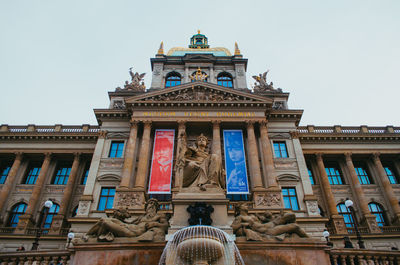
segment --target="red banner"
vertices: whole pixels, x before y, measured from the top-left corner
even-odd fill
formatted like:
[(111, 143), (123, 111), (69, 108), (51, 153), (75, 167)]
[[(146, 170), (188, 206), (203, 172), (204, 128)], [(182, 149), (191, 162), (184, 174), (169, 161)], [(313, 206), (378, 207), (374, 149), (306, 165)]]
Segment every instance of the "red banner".
[(151, 168), (149, 185), (149, 189), (148, 193), (171, 193), (171, 182), (173, 161), (174, 143), (174, 130), (156, 130), (155, 135), (153, 151)]

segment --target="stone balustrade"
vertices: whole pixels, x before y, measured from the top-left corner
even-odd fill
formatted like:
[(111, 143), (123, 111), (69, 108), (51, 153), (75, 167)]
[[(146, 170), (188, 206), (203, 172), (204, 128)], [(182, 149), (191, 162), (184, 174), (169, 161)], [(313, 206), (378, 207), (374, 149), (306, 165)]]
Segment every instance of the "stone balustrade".
[(366, 264), (371, 265), (396, 265), (400, 264), (400, 252), (398, 251), (379, 250), (363, 249), (331, 249), (329, 252), (331, 263), (333, 265), (362, 265)]
[(0, 253), (0, 265), (13, 264), (13, 265), (20, 264), (30, 265), (35, 264), (47, 265), (54, 264), (69, 264), (70, 256), (70, 251), (19, 251), (21, 252), (16, 252)]
[(309, 133), (318, 134), (330, 134), (334, 133), (345, 134), (361, 134), (365, 133), (374, 134), (400, 134), (400, 127), (387, 126), (385, 127), (371, 127), (362, 125), (358, 127), (352, 126), (342, 126), (338, 125), (332, 126), (320, 126), (308, 125), (306, 126), (298, 126), (297, 132), (304, 134), (311, 134)]
[(3, 124), (0, 127), (0, 133), (27, 133), (31, 132), (40, 133), (97, 133), (101, 130), (99, 126), (86, 124), (80, 125), (63, 125), (59, 124), (53, 125), (35, 125), (33, 124), (18, 126)]

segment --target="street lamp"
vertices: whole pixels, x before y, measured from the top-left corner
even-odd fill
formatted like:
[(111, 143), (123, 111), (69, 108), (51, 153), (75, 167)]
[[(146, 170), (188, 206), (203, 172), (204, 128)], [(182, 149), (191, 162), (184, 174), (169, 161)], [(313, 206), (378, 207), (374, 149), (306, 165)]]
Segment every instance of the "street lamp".
[(69, 232), (67, 236), (68, 238), (67, 249), (69, 246), (71, 241), (74, 237), (75, 236), (73, 232), (71, 232), (73, 231)]
[(37, 250), (39, 245), (39, 239), (42, 233), (43, 227), (49, 211), (52, 206), (53, 206), (53, 202), (51, 200), (47, 200), (44, 204), (45, 208), (44, 207), (44, 212), (43, 217), (41, 221), (40, 225), (36, 231), (34, 242), (33, 242), (31, 250)]
[(328, 229), (325, 229), (322, 234), (325, 238), (327, 242), (327, 245), (331, 247), (333, 247), (333, 243), (329, 241), (329, 237), (330, 235), (329, 231), (326, 230)]
[(357, 238), (359, 247), (361, 249), (365, 249), (365, 246), (363, 240), (362, 242), (362, 238), (358, 229), (358, 222), (355, 216), (353, 205), (353, 202), (349, 199), (348, 198), (345, 202), (345, 206), (350, 209), (350, 213), (352, 218), (354, 222), (354, 226), (356, 233)]

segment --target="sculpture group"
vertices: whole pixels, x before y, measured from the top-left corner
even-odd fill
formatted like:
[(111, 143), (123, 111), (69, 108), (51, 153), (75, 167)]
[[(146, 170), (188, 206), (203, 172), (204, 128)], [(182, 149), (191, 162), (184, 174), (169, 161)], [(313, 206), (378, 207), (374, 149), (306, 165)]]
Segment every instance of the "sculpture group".
[(124, 88), (118, 87), (117, 86), (116, 91), (124, 90), (128, 90), (138, 92), (145, 92), (145, 89), (146, 87), (143, 81), (143, 79), (145, 75), (145, 73), (139, 74), (138, 72), (134, 73), (133, 74), (132, 68), (133, 67), (129, 68), (129, 73), (131, 77), (131, 82), (125, 81)]

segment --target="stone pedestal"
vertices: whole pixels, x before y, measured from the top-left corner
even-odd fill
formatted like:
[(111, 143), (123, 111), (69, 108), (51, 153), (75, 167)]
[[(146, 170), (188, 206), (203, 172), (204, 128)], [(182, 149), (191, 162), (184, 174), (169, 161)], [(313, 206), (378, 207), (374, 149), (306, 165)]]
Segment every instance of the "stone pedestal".
[(170, 220), (170, 227), (168, 231), (168, 236), (171, 235), (180, 229), (189, 226), (188, 219), (190, 218), (190, 214), (187, 212), (187, 208), (189, 205), (193, 205), (197, 202), (203, 202), (213, 207), (214, 211), (211, 215), (212, 222), (212, 226), (219, 228), (232, 235), (232, 230), (230, 226), (232, 221), (229, 219), (227, 210), (229, 201), (226, 197), (223, 190), (221, 188), (213, 187), (205, 187), (208, 189), (205, 191), (201, 191), (196, 187), (192, 188), (183, 188), (179, 193), (175, 194), (172, 200), (173, 207), (174, 209), (174, 213)]

